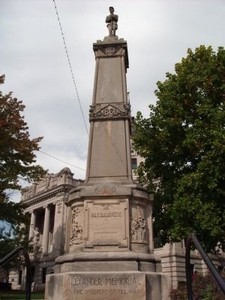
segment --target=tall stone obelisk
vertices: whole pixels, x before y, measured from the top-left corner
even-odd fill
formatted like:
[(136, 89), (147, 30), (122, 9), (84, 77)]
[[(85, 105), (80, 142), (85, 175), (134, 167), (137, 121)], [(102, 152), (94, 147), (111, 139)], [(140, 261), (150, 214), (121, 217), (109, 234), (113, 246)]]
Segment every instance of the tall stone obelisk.
[(130, 147), (130, 134), (131, 124), (130, 105), (127, 95), (126, 73), (128, 66), (128, 54), (126, 41), (119, 39), (116, 35), (118, 16), (114, 14), (114, 9), (110, 6), (110, 14), (106, 19), (109, 35), (102, 41), (97, 41), (93, 46), (96, 62), (93, 97), (92, 105), (90, 107), (90, 131), (86, 180), (84, 184), (70, 192), (68, 203), (66, 234), (65, 254), (56, 259), (55, 273), (47, 276), (46, 291), (46, 300), (94, 300), (123, 300), (168, 299), (167, 277), (159, 273), (160, 263), (155, 257), (153, 253), (152, 220), (152, 198), (144, 188), (134, 183), (132, 179)]

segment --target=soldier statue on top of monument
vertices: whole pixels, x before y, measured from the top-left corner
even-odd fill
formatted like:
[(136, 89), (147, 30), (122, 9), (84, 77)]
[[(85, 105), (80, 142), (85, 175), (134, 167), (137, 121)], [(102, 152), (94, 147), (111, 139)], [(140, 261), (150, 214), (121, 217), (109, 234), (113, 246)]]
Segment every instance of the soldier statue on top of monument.
[(117, 21), (118, 23), (118, 15), (115, 15), (114, 13), (114, 9), (113, 7), (109, 7), (110, 15), (106, 17), (106, 21), (109, 32), (109, 36), (116, 36), (116, 31), (118, 28)]

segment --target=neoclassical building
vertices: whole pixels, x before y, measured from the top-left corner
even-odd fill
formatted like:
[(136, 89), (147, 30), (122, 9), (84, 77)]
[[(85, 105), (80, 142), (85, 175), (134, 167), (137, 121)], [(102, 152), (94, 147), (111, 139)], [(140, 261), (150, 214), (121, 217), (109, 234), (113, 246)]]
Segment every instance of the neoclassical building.
[[(24, 213), (30, 215), (30, 219), (29, 238), (32, 249), (30, 255), (32, 270), (33, 289), (43, 290), (44, 288), (46, 274), (52, 273), (55, 259), (64, 252), (65, 229), (65, 225), (67, 217), (67, 209), (66, 204), (69, 191), (82, 183), (83, 181), (79, 179), (74, 179), (71, 170), (68, 168), (63, 168), (61, 171), (55, 174), (49, 174), (41, 181), (23, 189), (21, 201), (26, 206)], [(23, 283), (20, 272), (11, 272), (9, 278), (9, 283), (11, 283), (13, 288), (20, 288)], [(22, 273), (22, 279), (24, 278), (23, 274)]]

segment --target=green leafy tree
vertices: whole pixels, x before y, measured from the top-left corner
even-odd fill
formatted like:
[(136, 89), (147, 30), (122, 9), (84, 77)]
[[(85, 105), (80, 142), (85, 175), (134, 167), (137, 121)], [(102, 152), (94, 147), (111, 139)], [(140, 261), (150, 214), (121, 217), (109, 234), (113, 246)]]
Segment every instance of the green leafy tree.
[(212, 250), (218, 245), (225, 250), (225, 49), (220, 46), (216, 52), (210, 47), (201, 46), (193, 51), (188, 48), (187, 57), (175, 65), (175, 73), (166, 73), (166, 81), (157, 83), (158, 88), (155, 92), (157, 99), (156, 105), (150, 105), (150, 116), (146, 118), (139, 112), (136, 118), (136, 129), (134, 137), (134, 143), (137, 151), (146, 160), (140, 165), (139, 173), (141, 181), (148, 185), (149, 191), (155, 192), (154, 213), (155, 222), (154, 227), (155, 234), (162, 243), (170, 241), (178, 241), (186, 237), (191, 232), (195, 232), (206, 250)]
[[(12, 191), (21, 189), (20, 179), (26, 180), (29, 182), (40, 179), (45, 173), (42, 167), (38, 165), (35, 165), (36, 159), (34, 152), (39, 149), (39, 143), (42, 138), (30, 139), (27, 125), (22, 114), (25, 107), (22, 102), (12, 97), (12, 93), (4, 95), (0, 90), (0, 242), (2, 251), (4, 245), (12, 245), (13, 236), (7, 233), (6, 231), (13, 233), (18, 233), (18, 225), (25, 222), (26, 224), (26, 218), (23, 213), (23, 206), (19, 203), (14, 203), (10, 197)], [(4, 84), (4, 76), (0, 76), (0, 84)], [(12, 247), (4, 247), (8, 253)]]
[[(29, 245), (28, 236), (28, 226), (26, 226), (27, 222), (23, 220), (23, 226), (19, 225), (11, 225), (10, 230), (5, 230), (4, 226), (0, 229), (1, 231), (2, 237), (0, 241), (0, 259), (4, 257), (11, 252), (11, 251), (16, 249), (17, 247), (22, 246), (29, 251), (30, 250), (32, 249), (30, 243)], [(17, 253), (14, 257), (3, 266), (4, 270), (7, 271), (14, 269), (20, 270), (22, 268), (20, 267), (24, 265), (24, 257)]]

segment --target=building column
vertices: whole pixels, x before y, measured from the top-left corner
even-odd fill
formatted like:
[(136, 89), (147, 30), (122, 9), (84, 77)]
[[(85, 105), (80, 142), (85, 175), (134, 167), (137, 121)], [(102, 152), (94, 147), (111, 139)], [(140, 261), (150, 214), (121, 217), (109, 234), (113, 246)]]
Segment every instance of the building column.
[(34, 228), (36, 220), (36, 215), (34, 211), (32, 211), (31, 214), (30, 226), (29, 231), (29, 240), (33, 238), (34, 230)]
[(43, 252), (42, 250), (43, 254), (49, 253), (48, 252), (48, 241), (49, 235), (50, 219), (50, 207), (48, 206), (46, 206), (45, 209), (44, 223), (43, 236), (43, 244), (42, 242)]
[(55, 254), (56, 255), (60, 255), (63, 249), (62, 250), (62, 245), (64, 245), (64, 238), (65, 238), (63, 234), (64, 230), (63, 218), (64, 214), (64, 205), (63, 198), (61, 198), (57, 203), (56, 201), (55, 208), (54, 224), (53, 237), (53, 250)]

